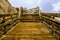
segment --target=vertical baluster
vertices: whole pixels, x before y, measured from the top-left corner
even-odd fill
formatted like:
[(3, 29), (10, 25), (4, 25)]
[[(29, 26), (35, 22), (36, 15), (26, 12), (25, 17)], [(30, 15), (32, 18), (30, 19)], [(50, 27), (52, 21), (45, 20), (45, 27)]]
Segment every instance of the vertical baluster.
[(3, 19), (2, 22), (4, 25), (2, 26), (4, 26), (3, 29), (4, 34), (6, 34), (6, 25), (3, 23), (5, 23), (5, 17), (3, 15)]

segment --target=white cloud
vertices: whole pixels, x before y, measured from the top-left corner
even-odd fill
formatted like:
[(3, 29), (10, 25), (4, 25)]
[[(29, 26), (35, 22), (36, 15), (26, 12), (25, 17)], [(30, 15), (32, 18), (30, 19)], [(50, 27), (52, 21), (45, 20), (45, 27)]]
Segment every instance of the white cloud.
[(9, 0), (9, 1), (14, 7), (18, 7), (22, 6), (23, 7), (32, 8), (38, 6), (39, 6), (39, 5), (41, 1), (42, 0)]
[(53, 9), (51, 10), (56, 11), (60, 11), (60, 1), (54, 4), (53, 5)]
[(32, 0), (25, 0), (23, 1), (19, 1), (20, 6), (19, 4), (19, 6), (28, 7), (26, 8), (31, 8), (31, 6), (35, 6), (32, 4), (34, 4)]
[[(38, 6), (44, 11), (51, 11), (49, 12), (54, 11), (60, 11), (60, 2), (57, 1), (60, 1), (60, 0), (9, 0), (9, 2), (13, 5), (11, 6), (17, 7), (21, 7), (21, 6), (25, 8), (33, 8)], [(53, 7), (52, 8), (52, 6), (53, 6)]]
[[(18, 0), (8, 0), (10, 2), (12, 6), (15, 6), (15, 7), (19, 5), (17, 5), (19, 1)], [(16, 6), (15, 5), (16, 5)]]

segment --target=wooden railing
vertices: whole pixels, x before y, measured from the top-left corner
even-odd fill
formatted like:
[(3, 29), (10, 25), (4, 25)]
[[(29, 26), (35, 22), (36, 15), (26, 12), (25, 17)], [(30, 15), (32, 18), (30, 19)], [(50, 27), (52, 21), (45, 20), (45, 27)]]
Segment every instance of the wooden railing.
[(18, 21), (18, 14), (17, 13), (15, 14), (0, 14), (0, 37), (1, 37), (7, 33)]
[(57, 21), (49, 16), (43, 15), (41, 17), (43, 22), (47, 25), (49, 29), (52, 33), (57, 39), (58, 40), (60, 40), (60, 22)]

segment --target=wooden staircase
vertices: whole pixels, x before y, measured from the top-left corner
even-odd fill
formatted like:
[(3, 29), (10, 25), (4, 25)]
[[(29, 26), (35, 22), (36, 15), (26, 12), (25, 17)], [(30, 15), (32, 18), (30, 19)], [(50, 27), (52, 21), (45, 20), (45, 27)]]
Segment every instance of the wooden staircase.
[(4, 36), (2, 39), (3, 40), (57, 40), (55, 38), (51, 33), (46, 27), (46, 25), (44, 25), (44, 24), (40, 22), (40, 18), (38, 14), (23, 14), (22, 16), (21, 14), (20, 22), (10, 31), (5, 35)]

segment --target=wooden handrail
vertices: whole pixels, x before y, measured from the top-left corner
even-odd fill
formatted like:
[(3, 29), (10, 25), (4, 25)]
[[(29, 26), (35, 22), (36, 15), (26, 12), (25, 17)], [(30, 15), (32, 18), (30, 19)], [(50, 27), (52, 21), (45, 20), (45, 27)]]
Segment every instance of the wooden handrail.
[[(52, 34), (55, 36), (54, 34), (57, 34), (58, 37), (60, 37), (60, 22), (58, 22), (55, 20), (46, 16), (42, 15), (42, 19), (45, 23), (46, 21), (46, 26), (48, 23), (49, 26), (48, 27), (51, 31), (52, 29)], [(59, 39), (60, 38), (58, 38), (58, 39)]]
[(19, 15), (17, 13), (15, 14), (0, 14), (0, 17), (4, 17), (14, 15)]
[[(18, 22), (18, 14), (16, 13), (14, 14), (0, 14), (0, 30), (1, 28), (0, 32), (1, 30), (3, 33), (3, 35), (7, 33), (14, 25)], [(12, 27), (8, 27), (11, 26), (12, 26)], [(6, 31), (7, 29), (8, 31)], [(15, 17), (15, 15), (16, 15), (16, 16)], [(3, 31), (3, 30), (4, 30), (5, 31)]]

